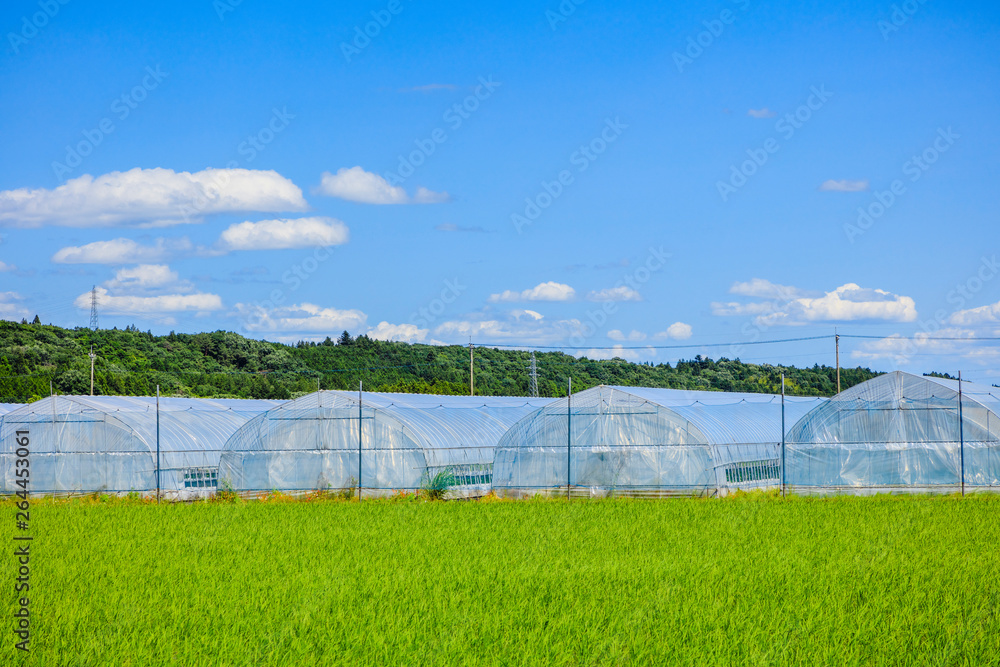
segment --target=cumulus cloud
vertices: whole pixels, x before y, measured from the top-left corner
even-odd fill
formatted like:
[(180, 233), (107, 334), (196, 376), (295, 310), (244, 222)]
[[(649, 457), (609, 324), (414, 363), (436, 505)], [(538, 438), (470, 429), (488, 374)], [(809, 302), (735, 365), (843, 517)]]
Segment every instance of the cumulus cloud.
[(28, 316), (28, 312), (22, 305), (23, 298), (17, 293), (10, 290), (5, 292), (0, 292), (0, 319), (5, 320), (17, 321)]
[(616, 345), (609, 349), (597, 349), (597, 348), (576, 352), (574, 356), (583, 357), (594, 360), (606, 360), (616, 358), (623, 359), (627, 361), (638, 361), (656, 356), (656, 350), (650, 347), (640, 350), (632, 349), (628, 349), (620, 345)]
[(489, 297), (489, 302), (553, 301), (569, 301), (575, 297), (575, 290), (568, 285), (552, 281), (548, 281), (531, 288), (520, 291), (507, 290), (498, 294), (494, 294)]
[(582, 335), (584, 326), (578, 319), (548, 321), (535, 311), (529, 310), (512, 310), (504, 313), (476, 313), (461, 319), (446, 321), (435, 328), (434, 333), (438, 338), (452, 342), (467, 341), (470, 336), (482, 341), (507, 341), (528, 346), (567, 341), (570, 337)]
[(869, 188), (869, 181), (865, 180), (827, 180), (819, 186), (819, 191), (838, 192), (854, 192), (867, 191)]
[(237, 303), (233, 314), (241, 320), (245, 330), (256, 332), (305, 332), (309, 331), (334, 333), (346, 330), (356, 331), (364, 327), (368, 317), (360, 310), (341, 310), (333, 308), (325, 308), (314, 304), (304, 303), (268, 309), (256, 304)]
[(142, 223), (146, 226), (166, 225), (200, 221), (204, 216), (212, 214), (251, 211), (271, 212), (304, 210), (308, 208), (301, 191), (294, 183), (276, 172), (241, 169), (208, 169), (192, 173), (160, 168), (148, 169), (137, 168), (124, 172), (117, 171), (96, 177), (85, 175), (70, 180), (54, 189), (14, 189), (0, 192), (0, 225), (23, 227), (38, 227), (49, 225), (80, 227), (106, 227)]
[(776, 284), (761, 278), (755, 278), (746, 282), (735, 282), (730, 288), (729, 292), (736, 295), (759, 298), (789, 299), (807, 296), (816, 296), (817, 294), (807, 292), (795, 287)]
[[(166, 294), (154, 296), (122, 295), (112, 295), (105, 287), (96, 287), (99, 308), (102, 313), (123, 315), (186, 312), (208, 313), (222, 309), (222, 301), (218, 295), (207, 293), (177, 294)], [(91, 292), (88, 291), (77, 297), (73, 303), (76, 308), (89, 310), (91, 305)]]
[(974, 308), (957, 311), (950, 316), (949, 323), (956, 325), (969, 326), (984, 324), (1000, 324), (1000, 302), (995, 303)]
[[(861, 342), (850, 354), (853, 359), (869, 362), (889, 360), (897, 364), (907, 364), (916, 356), (934, 356), (938, 358), (953, 356), (979, 363), (992, 363), (1000, 360), (1000, 350), (990, 341), (977, 342), (977, 333), (971, 330), (957, 327), (941, 329), (932, 333), (918, 332), (911, 336), (905, 336), (897, 333), (878, 340)], [(986, 336), (996, 336), (1000, 331), (986, 332)], [(958, 340), (940, 340), (944, 338), (950, 338)]]
[(181, 283), (178, 274), (166, 265), (157, 265), (144, 264), (131, 267), (120, 268), (116, 273), (115, 278), (104, 283), (109, 290), (141, 290), (181, 284), (185, 291), (190, 291), (191, 287), (189, 283)]
[(916, 320), (917, 314), (914, 300), (910, 297), (898, 295), (884, 290), (863, 288), (853, 283), (848, 283), (818, 297), (808, 296), (744, 304), (738, 303), (712, 303), (713, 314), (726, 316), (739, 315), (756, 315), (754, 322), (764, 326), (785, 325), (798, 325), (817, 322), (854, 321), (863, 320), (909, 322)]
[(429, 329), (422, 329), (412, 324), (391, 324), (383, 320), (376, 326), (367, 331), (367, 335), (372, 338), (380, 340), (409, 342), (412, 343), (422, 343), (426, 342)]
[(639, 292), (630, 287), (624, 285), (606, 289), (590, 291), (587, 296), (587, 300), (597, 302), (620, 301), (641, 301), (642, 298)]
[(16, 266), (0, 261), (0, 272), (5, 272), (12, 271), (16, 270)]
[(655, 334), (653, 338), (662, 339), (685, 340), (690, 338), (692, 334), (692, 329), (691, 325), (679, 321), (668, 326), (666, 330)]
[(50, 260), (55, 263), (72, 264), (105, 264), (118, 265), (122, 264), (162, 262), (177, 254), (193, 251), (192, 243), (187, 238), (175, 239), (157, 238), (152, 246), (140, 244), (133, 240), (124, 237), (111, 240), (94, 242), (80, 246), (70, 246), (59, 249)]
[(447, 193), (437, 193), (422, 187), (418, 188), (412, 199), (401, 186), (391, 186), (385, 178), (377, 174), (365, 171), (361, 166), (342, 168), (335, 174), (324, 172), (316, 193), (359, 203), (382, 205), (388, 204), (439, 203), (449, 201), (450, 197)]
[(248, 221), (232, 225), (222, 232), (216, 246), (221, 251), (286, 249), (347, 244), (349, 237), (349, 230), (343, 222), (332, 218), (322, 217), (306, 217), (308, 218), (266, 220), (255, 222)]
[(776, 116), (776, 112), (771, 110), (766, 107), (764, 107), (758, 110), (752, 109), (748, 109), (748, 115), (753, 118), (762, 119), (772, 118)]
[(619, 341), (628, 341), (633, 342), (645, 340), (647, 336), (643, 333), (633, 329), (629, 334), (625, 334), (620, 330), (614, 329), (607, 332), (607, 337), (612, 340)]

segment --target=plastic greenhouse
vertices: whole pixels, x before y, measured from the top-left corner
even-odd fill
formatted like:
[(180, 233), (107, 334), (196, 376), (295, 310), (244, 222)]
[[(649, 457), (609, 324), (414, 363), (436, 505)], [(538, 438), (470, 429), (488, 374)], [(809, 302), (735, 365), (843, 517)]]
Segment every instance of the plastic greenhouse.
[(507, 430), (523, 416), (552, 401), (544, 398), (478, 397), (333, 391), (321, 391), (293, 400), (257, 416), (235, 433), (226, 445), (220, 463), (220, 482), (239, 492), (277, 490), (290, 492), (361, 487), (364, 494), (419, 489), (442, 473), (458, 493), (485, 491), (491, 484), (495, 445)]
[(802, 492), (819, 491), (875, 492), (882, 491), (957, 491), (965, 483), (966, 488), (996, 488), (1000, 483), (1000, 390), (962, 381), (961, 403), (957, 381), (893, 372), (854, 386), (803, 416), (788, 433), (786, 457), (787, 484)]
[(157, 447), (159, 443), (160, 485), (167, 495), (181, 498), (215, 491), (221, 449), (231, 435), (250, 418), (276, 405), (279, 401), (160, 398), (158, 411), (156, 399), (150, 397), (54, 396), (20, 407), (4, 415), (0, 429), (0, 462), (3, 470), (2, 493), (15, 491), (14, 460), (16, 431), (28, 431), (30, 437), (31, 493), (119, 493), (133, 491), (148, 492), (156, 489)]
[[(667, 495), (677, 493), (715, 494), (732, 489), (778, 485), (780, 477), (780, 445), (782, 438), (782, 397), (771, 395), (606, 386), (598, 386), (554, 402), (525, 417), (508, 431), (497, 446), (493, 481), (494, 489), (507, 495), (566, 492), (568, 486), (577, 495)], [(827, 399), (819, 398), (785, 397), (785, 422), (787, 426)]]

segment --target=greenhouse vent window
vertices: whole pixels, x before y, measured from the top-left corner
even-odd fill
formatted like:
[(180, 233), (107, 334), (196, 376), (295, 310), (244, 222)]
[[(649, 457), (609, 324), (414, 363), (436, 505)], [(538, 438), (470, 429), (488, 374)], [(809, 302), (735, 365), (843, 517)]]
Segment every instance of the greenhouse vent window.
[(771, 480), (778, 480), (780, 473), (780, 462), (775, 459), (732, 463), (725, 468), (726, 483), (738, 483)]
[(218, 482), (218, 469), (214, 468), (193, 468), (185, 470), (183, 474), (184, 488), (217, 488)]
[(452, 474), (454, 486), (469, 486), (490, 485), (492, 482), (492, 464), (461, 464), (428, 469), (428, 472), (431, 478), (441, 471), (446, 471)]

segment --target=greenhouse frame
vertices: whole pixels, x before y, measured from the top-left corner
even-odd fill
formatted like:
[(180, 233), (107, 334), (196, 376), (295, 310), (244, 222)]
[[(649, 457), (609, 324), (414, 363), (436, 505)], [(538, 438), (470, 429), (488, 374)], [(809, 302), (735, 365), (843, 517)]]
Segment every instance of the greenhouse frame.
[(1000, 485), (1000, 389), (964, 382), (897, 372), (881, 375), (844, 391), (802, 417), (787, 433), (786, 469), (788, 488), (804, 493), (951, 492), (966, 490), (996, 490)]
[(623, 495), (725, 494), (736, 489), (772, 487), (780, 483), (780, 448), (782, 440), (782, 412), (784, 408), (786, 427), (827, 399), (811, 397), (785, 397), (783, 409), (781, 395), (733, 393), (611, 386), (602, 385), (554, 402), (530, 414), (509, 429), (497, 446), (493, 481), (494, 491), (511, 496), (565, 493), (590, 496)]
[(216, 490), (217, 470), (223, 446), (231, 435), (250, 418), (281, 403), (277, 401), (229, 399), (208, 399), (100, 396), (53, 396), (17, 408), (4, 415), (0, 424), (0, 464), (3, 470), (1, 494), (16, 491), (14, 467), (17, 433), (26, 431), (30, 438), (30, 492), (51, 494), (153, 492), (159, 486), (167, 497), (186, 498), (209, 494)]
[(279, 490), (285, 492), (358, 489), (365, 494), (385, 495), (397, 491), (414, 491), (435, 484), (435, 478), (459, 495), (485, 493), (491, 486), (495, 444), (519, 418), (553, 401), (548, 398), (455, 396), (334, 391), (320, 391), (290, 401), (253, 418), (229, 439), (220, 461), (220, 484), (240, 493)]

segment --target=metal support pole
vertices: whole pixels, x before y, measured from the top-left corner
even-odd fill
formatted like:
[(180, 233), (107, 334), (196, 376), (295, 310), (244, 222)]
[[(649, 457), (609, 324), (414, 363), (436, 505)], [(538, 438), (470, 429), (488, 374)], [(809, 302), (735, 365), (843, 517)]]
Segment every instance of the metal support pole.
[(90, 396), (94, 396), (94, 365), (96, 356), (93, 350), (93, 345), (91, 345), (91, 349), (89, 354), (90, 362)]
[(963, 498), (965, 494), (965, 476), (964, 453), (964, 432), (962, 384), (961, 371), (958, 371), (958, 394), (959, 408), (958, 412), (959, 416), (960, 453), (961, 489)]
[(781, 375), (781, 483), (782, 497), (785, 497), (786, 491), (785, 464), (786, 437), (785, 434), (785, 377), (783, 373)]
[(839, 341), (840, 337), (839, 334), (835, 334), (836, 356), (836, 373), (837, 393), (839, 394), (841, 391), (840, 368), (839, 357)]
[(572, 416), (571, 411), (572, 389), (572, 378), (569, 376), (568, 383), (567, 410), (567, 424), (568, 428), (567, 443), (567, 500), (570, 500), (571, 476), (571, 454), (572, 432)]
[(161, 491), (160, 464), (160, 412), (159, 408), (160, 398), (160, 390), (159, 385), (156, 385), (156, 491), (157, 505), (160, 501)]
[(363, 421), (363, 400), (362, 396), (363, 382), (359, 380), (359, 420), (358, 443), (358, 496), (360, 502), (362, 493), (362, 443)]
[(469, 349), (470, 351), (470, 396), (474, 396), (474, 347), (470, 339)]

